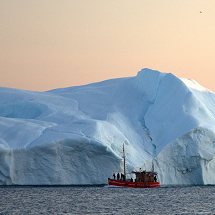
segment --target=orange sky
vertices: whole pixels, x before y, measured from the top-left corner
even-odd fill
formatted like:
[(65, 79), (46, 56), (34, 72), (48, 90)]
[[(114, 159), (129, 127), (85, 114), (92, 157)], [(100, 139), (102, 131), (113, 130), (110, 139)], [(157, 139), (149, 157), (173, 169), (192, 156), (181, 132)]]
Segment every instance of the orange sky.
[(171, 72), (181, 77), (191, 78), (196, 80), (201, 84), (215, 91), (215, 0), (0, 0), (0, 86), (36, 90), (46, 90), (54, 88), (85, 84), (91, 82), (118, 77), (133, 76), (142, 68), (151, 68), (166, 72)]

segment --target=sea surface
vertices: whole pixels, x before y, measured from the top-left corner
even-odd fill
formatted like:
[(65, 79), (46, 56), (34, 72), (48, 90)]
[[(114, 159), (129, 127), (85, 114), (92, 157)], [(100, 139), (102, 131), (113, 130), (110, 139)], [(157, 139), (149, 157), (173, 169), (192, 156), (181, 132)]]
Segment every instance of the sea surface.
[(152, 215), (165, 214), (215, 214), (215, 186), (204, 186), (182, 187), (168, 187), (149, 189), (116, 188), (102, 187), (73, 187), (69, 186), (61, 187), (56, 187), (0, 187), (0, 213), (5, 215), (10, 214), (24, 214), (28, 215), (33, 214), (70, 214), (74, 215), (97, 214), (106, 214), (129, 215), (133, 214), (137, 215), (148, 214)]

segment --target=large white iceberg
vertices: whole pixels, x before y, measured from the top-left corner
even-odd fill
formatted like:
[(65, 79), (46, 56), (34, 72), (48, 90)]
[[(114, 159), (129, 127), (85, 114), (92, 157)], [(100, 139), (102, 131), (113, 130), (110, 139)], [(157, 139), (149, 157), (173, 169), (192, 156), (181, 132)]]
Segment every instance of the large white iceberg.
[(162, 184), (215, 184), (215, 94), (201, 86), (193, 80), (181, 79), (171, 74), (167, 74), (148, 69), (143, 69), (135, 77), (115, 79), (87, 85), (54, 90), (46, 92), (35, 92), (5, 88), (0, 88), (0, 184), (38, 185), (43, 184), (49, 185), (60, 184), (104, 184), (113, 173), (121, 171), (122, 144), (125, 143), (127, 169), (128, 173), (135, 169), (152, 169), (152, 162)]

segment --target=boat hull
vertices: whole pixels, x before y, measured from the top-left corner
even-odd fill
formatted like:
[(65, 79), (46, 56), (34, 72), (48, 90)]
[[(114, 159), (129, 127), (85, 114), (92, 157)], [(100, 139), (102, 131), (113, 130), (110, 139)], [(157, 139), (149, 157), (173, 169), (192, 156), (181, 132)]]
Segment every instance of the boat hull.
[(128, 181), (118, 180), (110, 179), (109, 177), (108, 181), (108, 185), (122, 187), (137, 188), (156, 188), (160, 187), (160, 182), (132, 182)]

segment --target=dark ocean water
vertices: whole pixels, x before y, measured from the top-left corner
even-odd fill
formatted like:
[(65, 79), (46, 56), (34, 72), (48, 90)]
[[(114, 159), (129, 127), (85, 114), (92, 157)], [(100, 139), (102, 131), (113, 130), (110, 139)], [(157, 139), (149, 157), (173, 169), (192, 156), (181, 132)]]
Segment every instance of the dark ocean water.
[(0, 214), (64, 214), (82, 214), (80, 215), (89, 214), (129, 214), (151, 214), (172, 214), (215, 214), (215, 186), (196, 186), (192, 187), (170, 187), (150, 189), (111, 188), (103, 187), (0, 187)]

